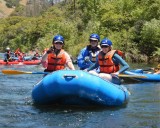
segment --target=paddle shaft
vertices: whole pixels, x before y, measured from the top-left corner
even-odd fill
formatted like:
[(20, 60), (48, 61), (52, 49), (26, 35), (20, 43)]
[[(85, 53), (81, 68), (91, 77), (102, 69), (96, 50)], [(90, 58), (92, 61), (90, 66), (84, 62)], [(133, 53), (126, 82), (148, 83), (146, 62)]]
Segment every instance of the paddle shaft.
[(154, 70), (154, 68), (151, 68), (147, 69), (141, 69), (144, 71), (149, 71)]
[[(49, 72), (29, 72), (25, 71), (11, 70), (2, 70), (2, 73), (8, 75), (13, 75), (26, 74), (49, 74)], [(122, 74), (117, 75), (120, 77), (124, 77), (137, 78), (146, 78), (146, 76), (138, 75), (130, 75)]]
[(29, 72), (25, 71), (11, 70), (2, 70), (2, 73), (8, 75), (13, 75), (26, 74), (48, 74), (50, 72)]
[(136, 78), (148, 78), (146, 76), (140, 75), (129, 75), (123, 74), (119, 74), (118, 77), (123, 77)]

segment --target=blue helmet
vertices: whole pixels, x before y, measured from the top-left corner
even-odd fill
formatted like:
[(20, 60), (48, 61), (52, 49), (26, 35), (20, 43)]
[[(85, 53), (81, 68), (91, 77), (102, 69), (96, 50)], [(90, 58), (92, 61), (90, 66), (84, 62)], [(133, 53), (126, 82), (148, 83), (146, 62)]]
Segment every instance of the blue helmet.
[(105, 38), (101, 41), (100, 45), (103, 46), (101, 45), (105, 46), (104, 45), (108, 46), (112, 46), (112, 44), (111, 40), (110, 40), (106, 38)]
[(99, 43), (100, 40), (100, 36), (98, 34), (94, 33), (92, 35), (91, 33), (89, 40), (98, 40)]
[(56, 35), (55, 37), (54, 35), (53, 42), (57, 43), (55, 42), (60, 42), (64, 43), (64, 39), (63, 36), (59, 35)]

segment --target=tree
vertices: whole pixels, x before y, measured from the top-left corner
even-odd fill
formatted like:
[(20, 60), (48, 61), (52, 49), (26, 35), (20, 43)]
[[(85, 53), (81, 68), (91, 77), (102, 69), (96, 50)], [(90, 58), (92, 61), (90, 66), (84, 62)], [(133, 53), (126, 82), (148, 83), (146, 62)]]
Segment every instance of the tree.
[(160, 20), (153, 19), (150, 21), (145, 23), (140, 34), (141, 34), (140, 38), (141, 38), (140, 42), (138, 46), (139, 49), (141, 53), (147, 55), (148, 57), (148, 63), (151, 59), (151, 58), (156, 51), (158, 51), (157, 47), (158, 48), (160, 48), (160, 28), (159, 30), (160, 26)]

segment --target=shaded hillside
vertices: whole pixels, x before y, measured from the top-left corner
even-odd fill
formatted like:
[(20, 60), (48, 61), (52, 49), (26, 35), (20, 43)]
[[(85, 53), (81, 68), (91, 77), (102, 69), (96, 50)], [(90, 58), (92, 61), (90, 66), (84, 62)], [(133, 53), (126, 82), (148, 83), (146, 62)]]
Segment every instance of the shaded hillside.
[(14, 2), (11, 0), (0, 0), (0, 18), (4, 18), (10, 16), (8, 15), (15, 16), (27, 16), (27, 17), (34, 16), (38, 16), (42, 13), (41, 12), (47, 9), (51, 6), (63, 0), (18, 0)]
[(20, 4), (25, 6), (27, 4), (27, 0), (21, 0), (20, 3)]
[[(5, 0), (0, 0), (0, 18), (4, 18), (9, 16), (15, 9), (15, 7), (11, 8), (7, 7), (6, 4)], [(19, 4), (26, 6), (28, 0), (21, 0)]]
[(0, 0), (0, 18), (8, 17), (14, 10), (14, 8), (9, 8), (6, 6), (6, 2), (4, 0)]

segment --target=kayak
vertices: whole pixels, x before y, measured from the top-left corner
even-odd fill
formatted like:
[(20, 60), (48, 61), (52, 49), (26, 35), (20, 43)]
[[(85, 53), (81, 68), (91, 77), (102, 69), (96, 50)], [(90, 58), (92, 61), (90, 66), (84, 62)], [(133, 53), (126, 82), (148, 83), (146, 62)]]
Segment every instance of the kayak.
[(147, 73), (141, 69), (137, 69), (135, 70), (125, 71), (124, 73), (128, 75), (138, 75), (147, 77), (145, 78), (131, 78), (139, 81), (153, 82), (160, 82), (160, 74), (151, 74)]
[(25, 61), (19, 62), (21, 61), (15, 61), (5, 62), (4, 60), (0, 60), (0, 65), (37, 65), (41, 63), (41, 60), (31, 60)]
[(18, 64), (22, 64), (23, 63), (17, 61), (7, 62), (3, 61), (5, 60), (0, 60), (0, 65), (9, 65)]
[(126, 104), (127, 104), (129, 97), (129, 93), (126, 88), (122, 85), (117, 85), (103, 79), (97, 76), (90, 74), (87, 72), (80, 70), (60, 70), (49, 74), (46, 76), (40, 81), (35, 85), (32, 91), (32, 98), (35, 104), (48, 105), (56, 104), (61, 105), (92, 106), (96, 105), (101, 106), (120, 106)]
[(30, 61), (23, 61), (23, 64), (26, 65), (39, 65), (41, 62), (41, 60), (32, 60)]

